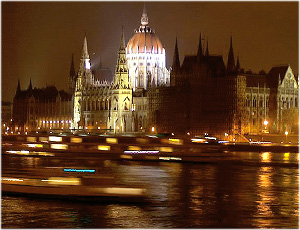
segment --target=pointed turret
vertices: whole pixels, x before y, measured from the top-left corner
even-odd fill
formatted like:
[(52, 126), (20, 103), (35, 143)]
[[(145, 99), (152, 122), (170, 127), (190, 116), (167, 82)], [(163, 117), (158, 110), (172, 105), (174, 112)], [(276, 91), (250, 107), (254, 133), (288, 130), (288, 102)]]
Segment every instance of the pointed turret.
[(227, 68), (227, 72), (230, 73), (234, 72), (235, 70), (235, 66), (234, 55), (232, 43), (232, 36), (230, 42), (230, 47), (228, 57)]
[(86, 68), (87, 69), (90, 70), (91, 67), (89, 55), (87, 45), (87, 37), (85, 34), (84, 40), (82, 52), (82, 56), (81, 59), (79, 72), (82, 74)]
[(18, 78), (18, 84), (16, 92), (16, 96), (17, 95), (21, 92), (20, 81)]
[(28, 90), (32, 90), (32, 86), (31, 77), (30, 79), (30, 83), (28, 89)]
[(207, 44), (206, 49), (205, 56), (209, 56), (208, 44), (208, 40), (207, 39)]
[(122, 27), (122, 31), (120, 40), (120, 44), (118, 54), (117, 62), (115, 70), (114, 82), (115, 88), (130, 88), (129, 81), (128, 68), (126, 58), (126, 54), (125, 43), (123, 25)]
[(178, 71), (180, 68), (180, 63), (179, 54), (177, 40), (177, 36), (176, 38), (175, 47), (174, 54), (173, 58), (172, 71)]
[(83, 48), (82, 53), (82, 59), (89, 59), (89, 56), (87, 46), (87, 38), (85, 33)]
[(145, 3), (144, 4), (143, 11), (141, 19), (141, 25), (143, 26), (147, 26), (148, 24), (148, 18), (146, 10)]
[(120, 40), (120, 44), (119, 51), (121, 50), (125, 50), (126, 47), (125, 46), (124, 29), (122, 25), (122, 32)]
[(74, 79), (76, 74), (75, 71), (74, 62), (73, 53), (72, 55), (71, 61), (70, 72), (70, 78), (73, 79)]
[(197, 55), (197, 59), (200, 60), (200, 59), (203, 55), (202, 42), (201, 31), (200, 34), (199, 41)]

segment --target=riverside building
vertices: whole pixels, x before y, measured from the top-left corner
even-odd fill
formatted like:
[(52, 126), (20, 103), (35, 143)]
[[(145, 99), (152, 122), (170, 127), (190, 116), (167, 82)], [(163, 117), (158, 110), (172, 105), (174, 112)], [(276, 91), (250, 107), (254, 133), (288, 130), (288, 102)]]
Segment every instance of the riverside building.
[(246, 134), (298, 132), (299, 101), (298, 97), (299, 79), (294, 74), (289, 65), (278, 66), (274, 67), (267, 73), (262, 71), (258, 74), (242, 70), (238, 57), (235, 62), (232, 38), (231, 41), (226, 65), (221, 55), (214, 55), (210, 54), (206, 40), (206, 48), (200, 33), (197, 54), (185, 56), (182, 64), (179, 59), (178, 42), (176, 38), (172, 68), (166, 69), (166, 53), (161, 42), (153, 29), (149, 27), (149, 19), (144, 8), (141, 19), (141, 25), (136, 29), (126, 45), (123, 30), (121, 36), (116, 65), (112, 82), (98, 79), (98, 69), (92, 69), (88, 46), (87, 36), (84, 37), (81, 60), (76, 74), (73, 57), (72, 58), (67, 92), (58, 90), (53, 86), (42, 89), (33, 89), (31, 82), (27, 90), (22, 91), (18, 85), (13, 104), (13, 120), (14, 130), (48, 130), (52, 129), (108, 131), (116, 133), (145, 132), (163, 132), (184, 134), (201, 135), (208, 133), (219, 137), (230, 136), (234, 138), (244, 138)]

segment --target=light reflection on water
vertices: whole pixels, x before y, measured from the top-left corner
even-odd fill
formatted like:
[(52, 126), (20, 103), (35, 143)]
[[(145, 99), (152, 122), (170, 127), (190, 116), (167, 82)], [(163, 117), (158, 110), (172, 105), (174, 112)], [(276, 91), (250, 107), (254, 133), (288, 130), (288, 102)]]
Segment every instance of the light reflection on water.
[(35, 168), (49, 166), (63, 167), (68, 166), (88, 166), (99, 167), (101, 171), (116, 176), (117, 183), (130, 186), (141, 186), (147, 188), (150, 202), (144, 205), (108, 204), (96, 204), (42, 200), (18, 197), (2, 197), (2, 228), (9, 228), (298, 228), (299, 206), (299, 191), (298, 187), (299, 179), (297, 162), (300, 154), (292, 153), (246, 153), (236, 153), (238, 161), (230, 161), (207, 164), (156, 162), (129, 162), (82, 160), (67, 161), (58, 159), (40, 158), (2, 158), (2, 170), (6, 171), (12, 168), (22, 167)]

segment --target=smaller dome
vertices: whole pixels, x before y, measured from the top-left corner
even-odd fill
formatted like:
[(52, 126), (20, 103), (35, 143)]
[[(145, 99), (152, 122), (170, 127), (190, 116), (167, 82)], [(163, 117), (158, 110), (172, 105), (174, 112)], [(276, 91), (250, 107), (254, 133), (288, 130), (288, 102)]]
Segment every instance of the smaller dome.
[(154, 32), (150, 27), (146, 26), (140, 26), (140, 28), (136, 30), (135, 29), (135, 34), (131, 37), (127, 45), (127, 46), (126, 50), (127, 54), (134, 53), (136, 54), (141, 53), (163, 54), (163, 47), (161, 42)]

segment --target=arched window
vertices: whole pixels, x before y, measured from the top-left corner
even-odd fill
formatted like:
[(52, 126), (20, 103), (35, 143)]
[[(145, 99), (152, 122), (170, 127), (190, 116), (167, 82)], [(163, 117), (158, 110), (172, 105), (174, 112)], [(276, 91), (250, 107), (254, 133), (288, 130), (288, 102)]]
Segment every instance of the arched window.
[(249, 107), (250, 105), (250, 99), (248, 95), (246, 98), (246, 106)]
[(259, 107), (262, 108), (263, 106), (263, 101), (262, 97), (260, 97), (259, 102)]
[(256, 101), (256, 97), (254, 97), (253, 100), (253, 107), (256, 107), (257, 106)]

